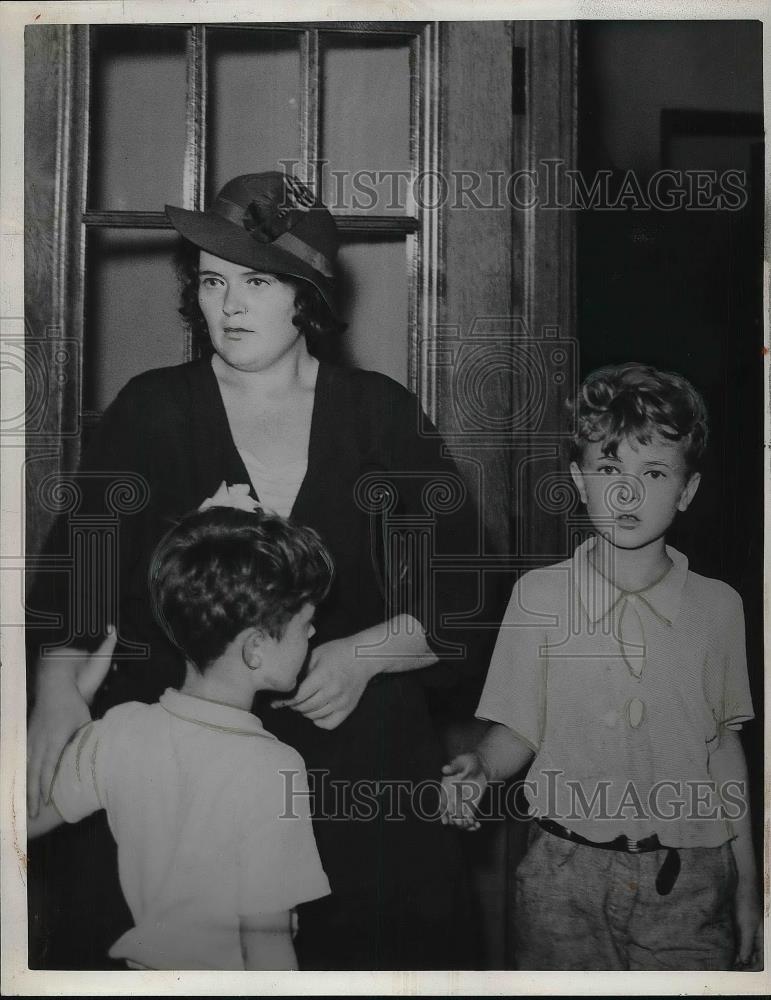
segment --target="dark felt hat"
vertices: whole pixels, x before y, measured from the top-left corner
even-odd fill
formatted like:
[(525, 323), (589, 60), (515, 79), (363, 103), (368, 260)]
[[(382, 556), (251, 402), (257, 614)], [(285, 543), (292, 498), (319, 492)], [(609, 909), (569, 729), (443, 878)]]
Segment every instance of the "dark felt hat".
[(286, 275), (307, 280), (318, 289), (328, 306), (335, 312), (333, 289), (335, 260), (339, 244), (338, 230), (332, 215), (307, 187), (293, 177), (277, 171), (237, 176), (225, 184), (207, 210), (201, 212), (165, 205), (166, 214), (176, 230), (194, 245), (225, 260), (264, 272)]

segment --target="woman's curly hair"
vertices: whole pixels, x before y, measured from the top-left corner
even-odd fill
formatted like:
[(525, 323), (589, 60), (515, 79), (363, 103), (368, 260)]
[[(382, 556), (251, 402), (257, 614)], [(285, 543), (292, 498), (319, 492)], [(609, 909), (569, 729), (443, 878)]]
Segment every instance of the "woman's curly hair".
[(571, 448), (571, 460), (580, 463), (586, 443), (600, 441), (605, 455), (615, 458), (619, 442), (630, 438), (647, 445), (657, 435), (667, 440), (685, 442), (685, 461), (692, 472), (697, 469), (706, 447), (708, 432), (707, 410), (701, 396), (685, 378), (673, 373), (662, 372), (651, 366), (634, 362), (597, 369), (583, 381), (571, 406), (576, 421), (576, 429)]
[[(335, 355), (336, 349), (327, 342), (345, 331), (347, 325), (335, 315), (314, 285), (305, 280), (286, 275), (276, 274), (278, 280), (293, 287), (295, 291), (295, 313), (293, 321), (299, 332), (305, 336), (309, 351), (315, 355), (323, 354)], [(181, 238), (176, 255), (176, 265), (181, 287), (181, 302), (179, 311), (191, 332), (194, 356), (209, 356), (213, 351), (206, 323), (198, 302), (199, 272), (199, 247)]]

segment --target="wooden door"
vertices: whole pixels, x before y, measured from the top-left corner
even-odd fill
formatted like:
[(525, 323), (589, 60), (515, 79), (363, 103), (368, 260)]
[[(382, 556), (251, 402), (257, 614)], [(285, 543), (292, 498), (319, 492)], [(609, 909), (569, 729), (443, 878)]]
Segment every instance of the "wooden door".
[[(58, 505), (51, 499), (59, 476), (76, 467), (84, 435), (124, 382), (136, 372), (189, 359), (193, 347), (178, 316), (173, 265), (174, 236), (161, 209), (165, 202), (200, 209), (230, 175), (273, 168), (280, 160), (318, 187), (340, 224), (348, 333), (344, 351), (354, 363), (386, 372), (412, 389), (437, 423), (479, 503), (487, 538), (476, 563), (482, 586), (506, 588), (518, 571), (562, 556), (565, 505), (560, 459), (563, 399), (577, 373), (573, 321), (573, 230), (569, 212), (525, 210), (506, 193), (507, 180), (539, 172), (545, 160), (575, 164), (574, 33), (570, 22), (327, 23), (270, 25), (28, 26), (26, 33), (25, 266), (28, 408), (26, 529), (30, 571), (43, 567), (34, 561)], [(507, 879), (522, 836), (520, 823), (498, 823), (469, 846), (488, 968), (509, 965)], [(476, 723), (447, 722), (448, 753), (476, 739)], [(498, 200), (490, 192), (497, 178), (504, 180)]]

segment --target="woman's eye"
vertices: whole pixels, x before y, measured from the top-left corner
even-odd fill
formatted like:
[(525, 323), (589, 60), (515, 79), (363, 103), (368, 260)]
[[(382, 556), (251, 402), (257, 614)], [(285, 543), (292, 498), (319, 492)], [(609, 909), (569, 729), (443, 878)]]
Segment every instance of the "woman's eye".
[(217, 286), (221, 283), (221, 279), (211, 276), (205, 276), (200, 281), (200, 287), (209, 289)]
[(269, 283), (265, 279), (253, 276), (247, 279), (247, 284), (255, 286), (265, 285)]
[(617, 473), (618, 471), (615, 466), (605, 465), (600, 467), (599, 467), (598, 471), (604, 475), (612, 475)]
[(664, 473), (659, 470), (649, 470), (647, 474), (651, 479), (656, 480), (664, 478)]

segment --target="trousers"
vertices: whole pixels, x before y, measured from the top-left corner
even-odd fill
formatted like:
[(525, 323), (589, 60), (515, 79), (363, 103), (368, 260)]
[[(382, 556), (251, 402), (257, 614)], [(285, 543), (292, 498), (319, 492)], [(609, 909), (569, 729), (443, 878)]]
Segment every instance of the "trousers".
[(680, 849), (681, 871), (669, 895), (656, 892), (655, 879), (666, 855), (666, 849), (637, 854), (604, 850), (563, 840), (532, 824), (529, 847), (515, 874), (515, 906), (514, 925), (515, 967), (524, 970), (679, 970), (684, 971), (731, 970), (735, 951), (733, 904), (737, 878), (731, 845)]

